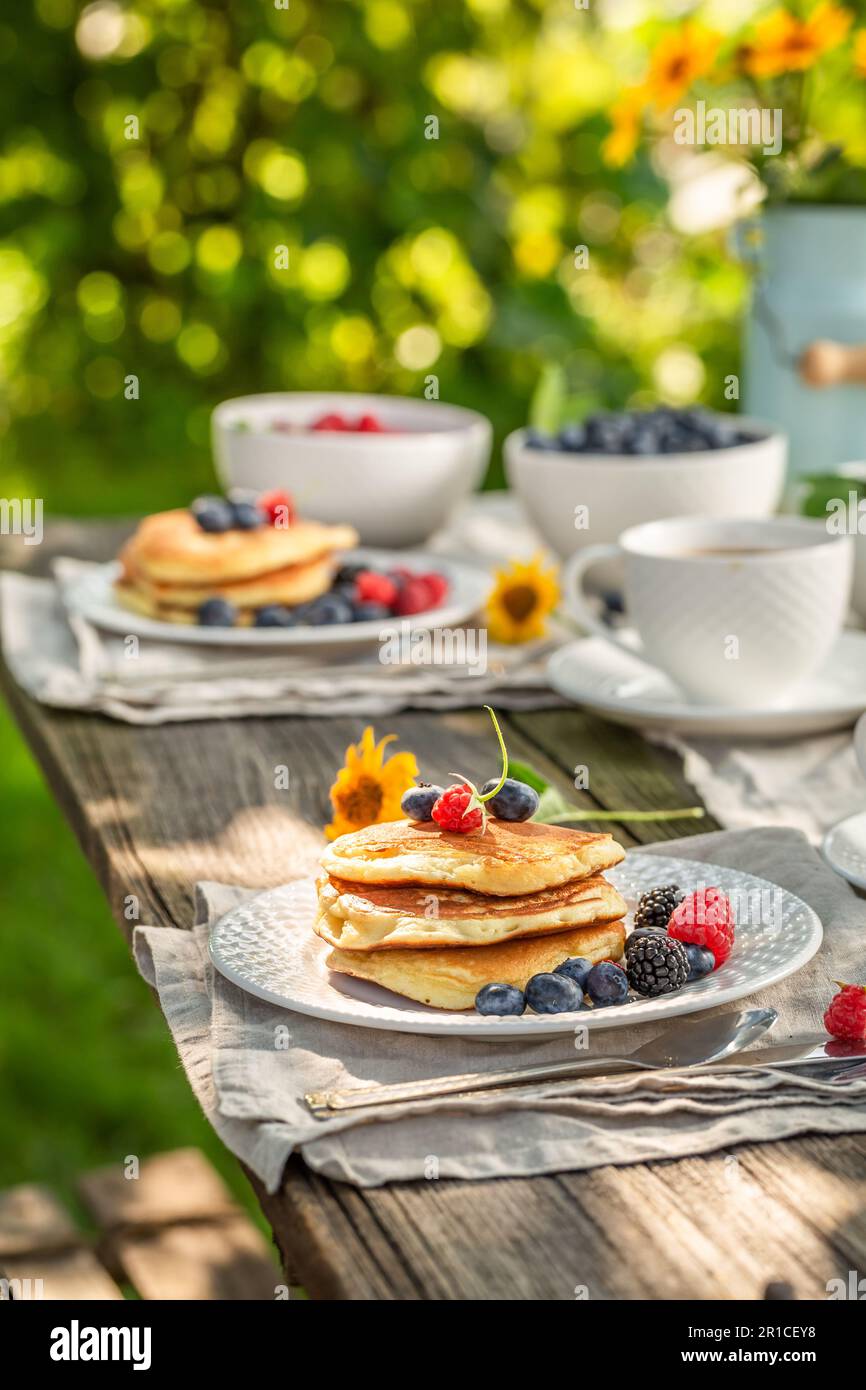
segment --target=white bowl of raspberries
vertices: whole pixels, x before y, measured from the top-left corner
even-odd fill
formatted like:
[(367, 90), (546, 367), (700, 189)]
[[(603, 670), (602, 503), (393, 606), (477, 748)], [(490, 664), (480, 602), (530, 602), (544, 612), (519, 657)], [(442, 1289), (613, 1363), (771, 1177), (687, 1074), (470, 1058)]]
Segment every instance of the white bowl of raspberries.
[(259, 493), (277, 489), (289, 490), (302, 514), (324, 523), (352, 523), (366, 546), (406, 547), (422, 543), (447, 522), (456, 506), (481, 484), (489, 461), (492, 439), (491, 422), (475, 411), (435, 401), (349, 393), (287, 392), (240, 397), (222, 402), (212, 414), (212, 433), (217, 472), (226, 490), (243, 489)]

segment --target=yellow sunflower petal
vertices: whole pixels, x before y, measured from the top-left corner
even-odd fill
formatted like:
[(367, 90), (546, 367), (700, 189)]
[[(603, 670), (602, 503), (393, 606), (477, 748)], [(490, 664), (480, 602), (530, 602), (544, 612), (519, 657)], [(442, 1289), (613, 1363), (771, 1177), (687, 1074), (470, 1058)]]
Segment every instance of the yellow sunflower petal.
[(418, 771), (415, 756), (409, 752), (395, 754), (385, 761), (385, 747), (397, 737), (393, 734), (385, 735), (377, 744), (372, 726), (367, 726), (357, 744), (352, 744), (346, 749), (345, 764), (337, 773), (329, 794), (334, 812), (333, 819), (325, 828), (325, 836), (331, 841), (343, 834), (363, 828), (367, 825), (401, 818), (400, 800), (403, 794), (415, 781)]
[(489, 635), (495, 641), (512, 644), (536, 639), (544, 636), (549, 615), (559, 601), (559, 588), (555, 568), (545, 566), (542, 557), (536, 556), (530, 562), (513, 561), (511, 565), (496, 572), (494, 587), (488, 602), (486, 616)]

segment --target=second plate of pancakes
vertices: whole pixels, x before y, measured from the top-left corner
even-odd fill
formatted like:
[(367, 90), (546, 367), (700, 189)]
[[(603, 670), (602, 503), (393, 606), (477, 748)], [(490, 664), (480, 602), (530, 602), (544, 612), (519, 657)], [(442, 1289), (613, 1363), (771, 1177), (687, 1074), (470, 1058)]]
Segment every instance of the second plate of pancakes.
[(101, 630), (155, 640), (208, 645), (297, 649), (362, 646), (378, 642), (383, 631), (393, 632), (458, 627), (484, 607), (491, 588), (491, 577), (479, 567), (424, 552), (397, 552), (360, 548), (342, 553), (342, 563), (367, 565), (380, 571), (398, 565), (423, 573), (436, 569), (449, 581), (449, 595), (441, 605), (409, 617), (316, 626), (299, 626), (292, 628), (212, 627), (166, 621), (127, 608), (119, 602), (114, 587), (122, 569), (117, 561), (83, 571), (80, 577), (66, 589), (64, 597), (70, 608)]
[[(581, 886), (563, 896), (533, 879), (532, 885), (517, 881), (500, 897), (499, 924), (496, 911), (476, 915), (476, 888), (448, 888), (448, 863), (431, 868), (428, 854), (425, 872), (440, 881), (424, 890), (438, 897), (437, 911), (446, 936), (436, 953), (450, 964), (436, 973), (439, 981), (455, 979), (458, 999), (509, 967), (508, 952), (521, 951), (520, 971), (552, 969), (553, 955), (590, 953), (597, 959), (614, 952), (621, 941), (621, 919), (598, 921), (618, 909), (620, 894), (626, 909), (625, 932), (641, 893), (663, 882), (677, 882), (685, 893), (713, 883), (742, 907), (734, 952), (722, 967), (675, 993), (616, 1006), (554, 1015), (482, 1016), (470, 1008), (431, 1007), (383, 985), (385, 976), (399, 989), (419, 983), (402, 972), (408, 962), (411, 972), (423, 967), (425, 918), (416, 895), (383, 896), (381, 886), (336, 880), (326, 851), (325, 864), (330, 890), (309, 878), (263, 893), (233, 909), (212, 928), (210, 958), (224, 976), (252, 994), (293, 1011), (356, 1026), (436, 1036), (461, 1036), (495, 1040), (574, 1033), (576, 1028), (602, 1029), (633, 1025), (706, 1009), (754, 994), (800, 969), (818, 950), (823, 935), (820, 919), (805, 902), (768, 881), (719, 865), (637, 852), (600, 874), (592, 863), (584, 863)], [(329, 968), (328, 961), (342, 952), (326, 938), (337, 930), (351, 933), (352, 957), (368, 957), (362, 978)], [(528, 897), (532, 897), (530, 936), (509, 940), (487, 936), (490, 930), (511, 935), (515, 910), (524, 919)], [(491, 976), (476, 979), (469, 963), (483, 950), (490, 953)], [(382, 949), (383, 930), (398, 944)], [(327, 935), (316, 935), (313, 923), (319, 923)], [(382, 972), (368, 962), (378, 958)]]

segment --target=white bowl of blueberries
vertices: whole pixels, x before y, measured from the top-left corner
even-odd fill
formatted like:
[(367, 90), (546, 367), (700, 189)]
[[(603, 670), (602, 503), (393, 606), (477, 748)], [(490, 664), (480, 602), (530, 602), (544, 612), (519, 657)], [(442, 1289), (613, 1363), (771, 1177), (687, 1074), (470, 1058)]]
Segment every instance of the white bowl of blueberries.
[(599, 412), (578, 423), (565, 424), (556, 434), (522, 428), (507, 437), (504, 447), (506, 476), (528, 515), (548, 544), (565, 559), (585, 545), (615, 541), (625, 528), (643, 522), (683, 515), (759, 517), (775, 513), (784, 489), (788, 439), (767, 423), (701, 408), (678, 409), (664, 406), (644, 411)]

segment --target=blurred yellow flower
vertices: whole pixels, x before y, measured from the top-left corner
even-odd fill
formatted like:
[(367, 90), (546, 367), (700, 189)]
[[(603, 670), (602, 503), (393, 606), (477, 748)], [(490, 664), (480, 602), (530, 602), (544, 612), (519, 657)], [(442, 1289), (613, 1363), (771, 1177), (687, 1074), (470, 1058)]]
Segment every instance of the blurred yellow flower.
[(329, 793), (334, 810), (333, 820), (325, 829), (326, 838), (332, 840), (343, 834), (361, 829), (368, 825), (402, 819), (400, 801), (405, 791), (414, 784), (419, 772), (415, 756), (410, 752), (395, 753), (385, 761), (384, 747), (398, 736), (389, 734), (376, 743), (373, 729), (369, 726), (364, 729), (360, 743), (348, 745), (345, 756), (345, 764), (339, 771)]
[(765, 19), (756, 25), (753, 39), (738, 50), (739, 65), (747, 72), (756, 77), (771, 77), (790, 71), (802, 71), (811, 67), (824, 53), (840, 44), (845, 38), (853, 21), (852, 13), (826, 0), (822, 1), (804, 21), (782, 8), (775, 10)]
[(855, 70), (858, 76), (866, 77), (866, 30), (858, 30), (854, 37), (854, 60)]
[(662, 38), (653, 52), (645, 82), (647, 96), (660, 112), (666, 110), (682, 97), (696, 79), (709, 71), (715, 61), (721, 41), (720, 36), (692, 22), (687, 22)]
[(633, 156), (639, 140), (641, 128), (641, 118), (646, 100), (646, 92), (642, 87), (632, 89), (624, 93), (611, 109), (611, 131), (602, 143), (602, 157), (608, 165), (617, 168), (626, 164)]
[(556, 568), (546, 565), (542, 557), (538, 555), (528, 562), (515, 560), (506, 568), (496, 571), (494, 588), (487, 605), (486, 618), (489, 635), (493, 641), (514, 644), (537, 639), (545, 635), (547, 618), (559, 601), (560, 594)]

